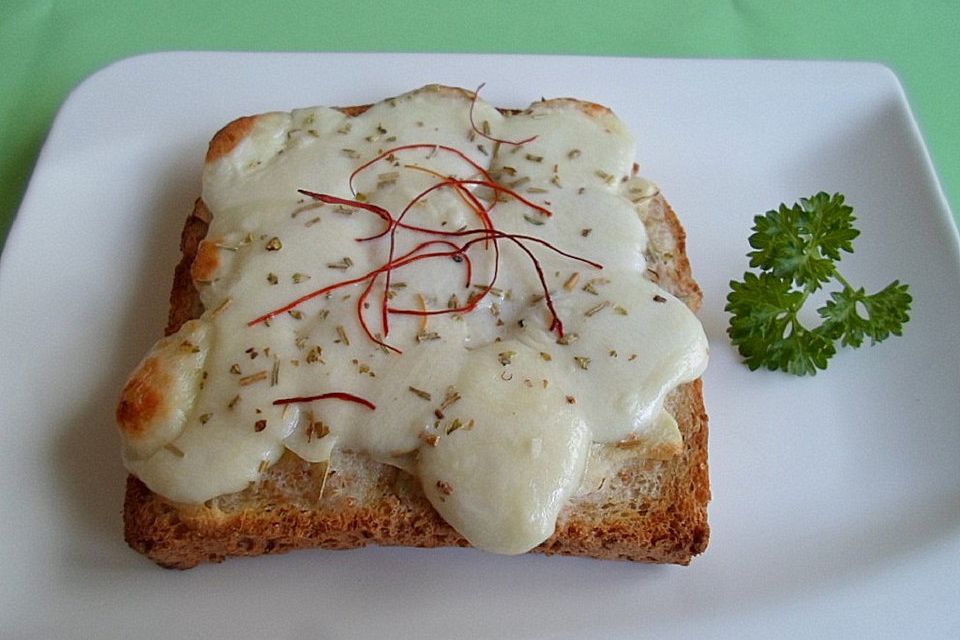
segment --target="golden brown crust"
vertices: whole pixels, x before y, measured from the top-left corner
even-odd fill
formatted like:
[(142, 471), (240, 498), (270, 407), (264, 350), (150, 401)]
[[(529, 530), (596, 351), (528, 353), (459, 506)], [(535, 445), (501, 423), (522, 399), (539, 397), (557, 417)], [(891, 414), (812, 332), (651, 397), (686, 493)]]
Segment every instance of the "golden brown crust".
[(191, 274), (192, 266), (200, 243), (207, 233), (211, 215), (203, 201), (198, 198), (195, 203), (193, 211), (187, 219), (182, 232), (180, 245), (181, 259), (175, 270), (173, 286), (170, 297), (170, 307), (165, 335), (169, 336), (174, 333), (187, 321), (199, 317), (204, 309)]
[[(440, 517), (427, 500), (416, 479), (393, 467), (378, 464), (363, 456), (336, 451), (328, 464), (309, 464), (288, 451), (254, 487), (195, 506), (176, 505), (153, 493), (134, 476), (128, 477), (124, 508), (125, 538), (130, 545), (162, 566), (183, 569), (233, 556), (249, 556), (307, 548), (346, 549), (369, 545), (430, 547), (470, 545)], [(709, 537), (707, 513), (710, 491), (707, 461), (708, 422), (703, 403), (701, 380), (674, 389), (667, 400), (667, 408), (676, 418), (683, 436), (683, 452), (664, 461), (634, 455), (596, 490), (573, 498), (560, 515), (556, 532), (533, 552), (649, 562), (685, 564), (706, 548)], [(649, 208), (647, 224), (651, 239), (648, 255), (648, 276), (696, 310), (703, 296), (693, 277), (685, 251), (685, 234), (676, 214), (659, 194)], [(183, 256), (176, 273), (167, 334), (204, 311), (189, 271), (201, 249), (211, 215), (199, 199), (185, 226), (181, 242)], [(348, 116), (363, 113), (370, 105), (342, 108)], [(582, 103), (588, 112), (609, 113), (605, 106)], [(472, 92), (457, 89), (470, 99)]]
[(573, 98), (555, 98), (542, 101), (547, 104), (570, 105), (584, 112), (588, 116), (596, 118), (609, 117), (614, 116), (614, 112), (609, 108), (603, 105)]
[(220, 250), (213, 241), (207, 240), (203, 240), (199, 244), (195, 258), (192, 263), (190, 270), (191, 278), (195, 284), (208, 283), (214, 279), (216, 272), (220, 265)]
[(232, 121), (215, 134), (209, 144), (205, 160), (207, 164), (211, 163), (229, 154), (243, 139), (249, 135), (256, 123), (258, 116), (245, 116)]
[(693, 277), (692, 270), (686, 251), (686, 233), (676, 214), (662, 195), (658, 193), (648, 208), (648, 216), (645, 221), (648, 231), (649, 245), (646, 253), (648, 276), (683, 301), (696, 313), (702, 305), (702, 289)]
[(156, 419), (169, 411), (169, 405), (166, 399), (168, 395), (167, 390), (171, 384), (171, 377), (157, 357), (148, 357), (141, 364), (128, 381), (124, 388), (116, 410), (116, 419), (122, 434), (131, 439), (141, 438), (149, 432), (151, 423)]

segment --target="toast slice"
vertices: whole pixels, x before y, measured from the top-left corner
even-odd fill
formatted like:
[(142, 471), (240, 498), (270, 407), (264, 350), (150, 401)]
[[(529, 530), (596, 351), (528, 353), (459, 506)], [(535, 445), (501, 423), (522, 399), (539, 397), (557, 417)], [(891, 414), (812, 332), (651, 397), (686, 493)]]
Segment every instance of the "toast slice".
[[(327, 462), (308, 462), (288, 450), (248, 488), (194, 504), (175, 503), (152, 491), (132, 473), (128, 478), (124, 508), (125, 538), (130, 546), (164, 567), (186, 569), (205, 562), (219, 562), (230, 556), (248, 556), (310, 548), (347, 549), (373, 544), (425, 547), (470, 546), (467, 540), (436, 512), (417, 478), (395, 466), (378, 463), (363, 453), (334, 447)], [(667, 397), (663, 407), (676, 419), (683, 445), (671, 455), (652, 455), (650, 449), (622, 444), (591, 444), (584, 481), (558, 514), (555, 532), (532, 552), (687, 565), (708, 543), (707, 505), (710, 497), (707, 457), (707, 422), (700, 379), (678, 385)], [(648, 235), (646, 276), (696, 312), (702, 296), (686, 256), (684, 231), (677, 217), (660, 192), (653, 193), (639, 210)], [(167, 336), (205, 311), (196, 282), (203, 267), (202, 244), (213, 218), (204, 201), (199, 198), (183, 229), (181, 244), (182, 258), (175, 272)], [(207, 157), (208, 163), (232, 152), (250, 132), (257, 117), (236, 120), (213, 137)], [(367, 111), (368, 106), (340, 109), (353, 118)], [(579, 103), (586, 112), (606, 110), (598, 105)], [(463, 92), (450, 87), (433, 90)]]

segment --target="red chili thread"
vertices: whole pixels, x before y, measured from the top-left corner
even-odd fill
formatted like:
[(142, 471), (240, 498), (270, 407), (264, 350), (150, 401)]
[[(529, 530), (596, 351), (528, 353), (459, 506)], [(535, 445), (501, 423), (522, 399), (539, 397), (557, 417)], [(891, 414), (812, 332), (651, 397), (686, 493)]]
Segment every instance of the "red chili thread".
[(393, 217), (388, 210), (373, 204), (363, 202), (356, 200), (346, 199), (326, 194), (314, 192), (298, 188), (298, 192), (311, 198), (318, 201), (329, 204), (336, 204), (358, 208), (369, 211), (377, 215), (387, 223), (387, 228), (379, 234), (366, 238), (361, 238), (357, 240), (367, 240), (376, 238), (386, 234), (394, 223)]
[[(525, 240), (539, 244), (564, 257), (581, 262), (597, 269), (604, 269), (603, 265), (595, 261), (569, 253), (558, 248), (551, 243), (539, 237), (506, 232), (498, 229), (466, 229), (450, 231), (444, 230), (434, 230), (420, 227), (404, 226), (406, 229), (443, 236), (461, 237), (480, 234), (490, 234), (490, 238), (512, 239)], [(471, 244), (480, 241), (475, 239)]]
[[(458, 246), (447, 241), (439, 240), (433, 240), (421, 244), (415, 249), (392, 262), (384, 265), (359, 277), (339, 282), (313, 291), (285, 305), (248, 322), (246, 326), (252, 326), (264, 322), (295, 308), (308, 301), (336, 290), (343, 287), (364, 282), (369, 278), (393, 269), (401, 267), (413, 261), (429, 257), (451, 257), (463, 254)], [(419, 256), (412, 256), (413, 252), (430, 245), (439, 243), (454, 247), (455, 251), (430, 253)], [(467, 262), (468, 268), (471, 263)]]
[[(466, 306), (427, 314), (432, 315), (457, 312), (466, 313), (472, 311), (494, 286), (498, 272), (500, 255), (496, 238), (504, 238), (512, 240), (518, 247), (526, 253), (533, 263), (544, 292), (544, 299), (553, 319), (549, 330), (557, 330), (559, 337), (564, 337), (563, 324), (555, 307), (539, 261), (527, 247), (517, 240), (518, 234), (506, 234), (495, 229), (486, 209), (479, 205), (478, 214), (482, 211), (481, 218), (490, 234), (482, 237), (485, 247), (489, 239), (494, 238), (495, 260), (495, 272), (490, 284)], [(443, 235), (459, 235), (459, 232), (436, 231), (402, 224), (402, 219), (408, 210), (420, 199), (432, 191), (448, 184), (452, 184), (460, 190), (473, 196), (463, 185), (468, 184), (475, 184), (506, 193), (547, 216), (552, 216), (552, 212), (528, 200), (511, 189), (490, 181), (464, 180), (452, 178), (444, 178), (442, 182), (432, 186), (417, 196), (396, 219), (393, 235), (397, 226), (403, 226), (408, 229)], [(567, 257), (579, 260), (598, 268), (603, 268), (599, 264), (561, 251), (545, 241), (531, 236), (522, 236), (526, 239), (537, 242)], [(415, 315), (423, 315), (423, 310), (394, 310), (389, 308), (385, 292), (382, 309), (382, 315), (385, 323), (390, 312)], [(436, 175), (432, 170), (415, 167), (420, 169)], [(465, 249), (476, 242), (472, 241), (464, 245)], [(392, 236), (391, 253), (393, 248)]]
[[(600, 269), (604, 268), (600, 263), (563, 251), (543, 239), (523, 234), (513, 234), (494, 229), (475, 229), (455, 231), (434, 230), (410, 227), (414, 230), (446, 236), (462, 237), (481, 234), (479, 238), (475, 238), (460, 246), (445, 240), (432, 240), (421, 243), (412, 250), (363, 276), (338, 283), (317, 290), (248, 323), (252, 326), (288, 311), (309, 300), (337, 289), (371, 279), (358, 304), (358, 313), (363, 330), (373, 342), (399, 353), (400, 350), (376, 338), (369, 329), (363, 314), (363, 304), (368, 296), (377, 277), (382, 273), (390, 274), (394, 270), (421, 260), (439, 257), (462, 258), (466, 263), (468, 287), (472, 279), (472, 263), (467, 252), (472, 245), (491, 239), (507, 239), (513, 242), (529, 257), (536, 271), (544, 293), (544, 300), (553, 318), (550, 329), (558, 331), (559, 337), (563, 337), (563, 324), (555, 307), (539, 260), (520, 240), (524, 240), (537, 243), (563, 256)], [(399, 309), (389, 307), (385, 293), (382, 311), (383, 315), (390, 313), (409, 315), (439, 315), (447, 313), (470, 313), (495, 285), (499, 270), (499, 250), (491, 282), (465, 306), (450, 309), (425, 311), (418, 309)], [(438, 244), (452, 247), (452, 251), (421, 254), (417, 253), (432, 245)]]
[[(403, 219), (410, 209), (421, 199), (434, 190), (445, 185), (441, 182), (425, 190), (419, 194), (408, 203), (397, 217), (390, 230), (390, 234), (388, 258), (388, 263), (392, 262), (394, 258), (396, 241), (396, 236), (397, 230), (401, 224)], [(384, 338), (389, 335), (388, 303), (391, 280), (391, 270), (386, 271), (384, 291), (381, 303), (381, 320)]]
[[(460, 307), (448, 308), (440, 310), (432, 310), (420, 309), (414, 310), (398, 309), (387, 306), (388, 313), (395, 313), (403, 315), (412, 315), (425, 316), (440, 315), (456, 313), (468, 313), (474, 310), (482, 299), (491, 291), (496, 282), (499, 272), (499, 259), (500, 255), (498, 246), (495, 239), (494, 243), (496, 250), (496, 258), (494, 264), (494, 271), (489, 284), (484, 287), (482, 291), (475, 295), (470, 297), (467, 305)], [(461, 249), (465, 258), (469, 259), (466, 252), (476, 241), (472, 241), (465, 244)], [(469, 278), (466, 287), (469, 288), (471, 281)], [(482, 232), (486, 230), (476, 230)]]
[(456, 180), (461, 184), (471, 184), (486, 187), (499, 192), (507, 194), (541, 213), (547, 217), (552, 217), (553, 213), (548, 209), (531, 201), (512, 189), (498, 183), (492, 181), (482, 180)]
[[(553, 215), (549, 209), (532, 202), (513, 190), (495, 182), (487, 171), (459, 150), (451, 147), (423, 143), (400, 146), (386, 151), (354, 170), (349, 179), (351, 191), (355, 193), (352, 183), (358, 173), (395, 152), (409, 149), (426, 148), (442, 149), (455, 154), (476, 169), (486, 179), (480, 180), (455, 178), (418, 165), (405, 165), (403, 167), (422, 171), (438, 177), (441, 181), (424, 190), (406, 205), (400, 215), (394, 218), (388, 210), (373, 204), (305, 190), (297, 190), (302, 194), (322, 202), (356, 207), (374, 213), (387, 223), (387, 227), (376, 235), (356, 240), (367, 241), (390, 234), (389, 258), (387, 263), (361, 277), (340, 282), (317, 290), (248, 323), (252, 326), (293, 309), (304, 302), (342, 287), (370, 280), (358, 301), (357, 314), (364, 332), (374, 343), (398, 353), (402, 351), (373, 335), (364, 316), (364, 306), (379, 276), (385, 273), (385, 284), (381, 307), (381, 320), (385, 338), (389, 332), (389, 314), (434, 315), (471, 312), (494, 287), (499, 273), (500, 255), (498, 240), (507, 239), (516, 244), (532, 261), (543, 289), (545, 302), (553, 318), (550, 328), (563, 337), (563, 324), (556, 310), (539, 260), (520, 240), (536, 242), (563, 256), (579, 261), (599, 269), (603, 268), (601, 264), (568, 253), (537, 237), (503, 232), (495, 228), (489, 213), (500, 199), (495, 197), (489, 208), (484, 206), (465, 185), (482, 186), (510, 196), (548, 217)], [(421, 260), (447, 256), (458, 262), (466, 261), (467, 280), (466, 287), (470, 287), (472, 280), (472, 263), (467, 253), (470, 247), (482, 241), (486, 247), (492, 239), (495, 251), (494, 272), (489, 284), (483, 287), (481, 292), (471, 297), (467, 305), (451, 309), (434, 310), (416, 309), (398, 309), (389, 307), (390, 278), (393, 270)], [(455, 231), (439, 230), (404, 224), (401, 220), (414, 205), (433, 191), (448, 186), (454, 187), (462, 199), (478, 215), (484, 228)], [(395, 258), (396, 236), (398, 228), (448, 237), (480, 236), (460, 246), (447, 241), (437, 240), (423, 242), (400, 258)], [(494, 139), (478, 130), (473, 120), (473, 108), (482, 84), (474, 95), (470, 113), (471, 124), (481, 135), (497, 142), (515, 145), (523, 144), (536, 138), (516, 142)], [(443, 244), (455, 250), (447, 252), (417, 253), (433, 244)]]
[[(552, 217), (551, 211), (528, 200), (515, 191), (497, 183), (487, 180), (479, 181), (445, 177), (430, 169), (412, 165), (404, 165), (410, 168), (426, 172), (441, 178), (442, 182), (436, 184), (417, 195), (405, 208), (395, 221), (395, 225), (391, 233), (391, 257), (393, 249), (396, 229), (398, 227), (430, 233), (438, 233), (442, 236), (452, 232), (437, 231), (411, 225), (403, 225), (402, 219), (410, 208), (421, 199), (434, 190), (451, 184), (461, 193), (461, 197), (468, 197), (485, 227), (491, 231), (496, 231), (488, 211), (471, 191), (465, 188), (465, 184), (475, 184), (506, 193), (548, 217)], [(498, 268), (500, 256), (497, 241), (493, 238), (496, 268)], [(382, 309), (383, 323), (387, 323), (387, 300), (384, 296)], [(490, 238), (484, 238), (484, 247), (486, 248)], [(495, 206), (497, 199), (495, 198), (491, 207)], [(491, 283), (486, 290), (493, 288)]]
[[(494, 286), (499, 268), (500, 254), (497, 238), (508, 238), (517, 244), (530, 258), (534, 265), (544, 291), (544, 299), (553, 317), (550, 330), (557, 329), (559, 337), (563, 337), (563, 324), (556, 310), (539, 261), (522, 243), (518, 242), (516, 234), (504, 234), (496, 230), (489, 216), (489, 211), (483, 207), (471, 192), (465, 188), (464, 184), (475, 184), (506, 193), (547, 216), (552, 217), (551, 211), (528, 200), (513, 190), (491, 181), (463, 180), (450, 177), (445, 178), (436, 172), (426, 168), (410, 166), (443, 178), (442, 182), (432, 186), (417, 196), (404, 210), (396, 220), (394, 232), (397, 226), (403, 226), (408, 229), (443, 235), (458, 235), (458, 232), (440, 232), (410, 225), (402, 225), (402, 219), (408, 210), (420, 199), (435, 189), (452, 183), (461, 193), (466, 194), (476, 203), (475, 209), (486, 227), (492, 233), (483, 237), (485, 248), (488, 241), (493, 237), (495, 256), (495, 268), (494, 275), (489, 285), (466, 306), (450, 310), (440, 310), (440, 313), (453, 312), (461, 312), (466, 313), (472, 311)], [(580, 259), (557, 249), (539, 238), (524, 236), (525, 238), (542, 244), (567, 257)], [(383, 320), (386, 324), (390, 310), (385, 292), (382, 309)], [(587, 260), (583, 261), (599, 268), (603, 266)], [(421, 310), (402, 310), (403, 314)]]
[[(558, 329), (559, 337), (563, 337), (563, 324), (555, 308), (552, 297), (545, 279), (540, 261), (520, 240), (526, 240), (540, 244), (562, 256), (578, 261), (598, 269), (603, 269), (602, 264), (562, 251), (543, 239), (522, 234), (512, 234), (497, 230), (489, 231), (481, 229), (453, 232), (443, 232), (452, 235), (463, 236), (479, 234), (492, 234), (496, 237), (511, 240), (530, 258), (538, 275), (544, 294), (544, 300), (553, 318), (550, 330)], [(495, 285), (499, 267), (499, 260), (495, 263), (494, 274), (490, 283), (466, 306), (451, 309), (423, 311), (424, 310), (389, 308), (389, 312), (404, 315), (441, 315), (447, 313), (468, 313), (475, 309), (481, 300), (492, 290)], [(470, 241), (462, 246), (464, 251), (485, 238), (478, 238)]]
[[(449, 176), (444, 176), (438, 172), (416, 165), (403, 165), (407, 168), (422, 171), (435, 176), (443, 180), (445, 184), (449, 184), (455, 187), (458, 193), (465, 203), (472, 208), (486, 228), (493, 230), (494, 226), (489, 216), (489, 210), (494, 207), (497, 201), (495, 198), (489, 209), (482, 204), (476, 196), (456, 179)], [(494, 240), (496, 259), (499, 260), (499, 251)], [(485, 243), (483, 248), (487, 248), (487, 243)]]
[[(364, 304), (381, 272), (388, 273), (393, 270), (423, 259), (428, 259), (438, 257), (451, 257), (455, 259), (460, 256), (465, 264), (467, 276), (467, 287), (472, 277), (472, 262), (458, 245), (444, 240), (431, 240), (420, 244), (397, 261), (398, 263), (388, 268), (383, 267), (374, 274), (366, 288), (359, 298), (357, 310), (360, 323), (367, 336), (375, 343), (398, 353), (403, 353), (401, 350), (379, 339), (371, 332), (363, 314)], [(415, 255), (417, 252), (433, 244), (442, 244), (452, 247), (455, 251)]]
[[(414, 165), (405, 165), (405, 167), (420, 170), (442, 178), (443, 182), (434, 185), (415, 197), (404, 209), (395, 221), (389, 211), (375, 205), (355, 200), (351, 200), (301, 189), (299, 192), (321, 202), (353, 206), (373, 212), (389, 225), (378, 234), (356, 239), (360, 241), (369, 241), (390, 234), (389, 265), (392, 261), (395, 253), (396, 233), (398, 226), (409, 227), (401, 224), (401, 220), (416, 203), (435, 189), (450, 185), (456, 188), (461, 198), (477, 213), (485, 227), (491, 230), (494, 228), (485, 208), (473, 194), (455, 179), (447, 178), (432, 170)], [(381, 307), (381, 319), (384, 337), (389, 336), (389, 320), (387, 311), (392, 269), (386, 271), (386, 280)], [(361, 324), (367, 334), (374, 342), (391, 349), (395, 348), (373, 337), (366, 323), (361, 307), (358, 311)], [(454, 148), (442, 147), (457, 154), (479, 170), (485, 176), (490, 177), (485, 170)], [(364, 302), (376, 280), (375, 276), (362, 295)], [(360, 171), (373, 162), (369, 162), (359, 168), (351, 175), (351, 179)], [(495, 246), (497, 264), (499, 264), (499, 249)], [(423, 145), (409, 145), (396, 149), (409, 148)], [(467, 284), (469, 288), (471, 278), (468, 274)]]
[[(489, 216), (489, 211), (470, 190), (465, 187), (460, 179), (443, 175), (430, 169), (414, 165), (406, 165), (404, 167), (426, 172), (439, 178), (443, 181), (426, 190), (417, 196), (410, 204), (408, 208), (435, 189), (445, 186), (453, 186), (466, 204), (472, 208), (479, 218), (484, 227), (491, 231), (495, 229), (492, 220)], [(402, 225), (405, 229), (433, 232), (424, 228), (411, 225)], [(494, 239), (495, 260), (499, 261), (499, 249)], [(495, 199), (490, 209), (497, 203)], [(486, 241), (483, 248), (488, 246)], [(406, 208), (403, 213), (406, 214)]]
[(289, 404), (311, 402), (319, 400), (336, 399), (352, 402), (363, 405), (372, 410), (376, 410), (376, 406), (370, 401), (355, 395), (344, 392), (329, 392), (327, 393), (309, 396), (302, 396), (286, 398), (281, 398), (273, 401), (272, 405), (284, 405)]
[(394, 352), (399, 354), (403, 352), (400, 349), (389, 344), (384, 341), (377, 338), (370, 330), (364, 314), (364, 305), (377, 279), (377, 276), (373, 276), (358, 300), (357, 313), (360, 324), (363, 330), (370, 340), (376, 344)]
[(376, 214), (388, 223), (393, 223), (393, 218), (389, 211), (383, 208), (373, 204), (356, 200), (342, 198), (328, 194), (318, 193), (298, 188), (298, 192), (319, 201), (330, 204), (339, 204), (364, 209), (372, 212)]
[[(388, 258), (391, 262), (394, 256), (397, 230), (402, 224), (402, 220), (412, 207), (423, 198), (433, 191), (446, 186), (454, 186), (463, 197), (469, 198), (475, 210), (485, 227), (492, 231), (494, 226), (486, 210), (476, 197), (462, 185), (472, 182), (453, 178), (445, 178), (441, 181), (424, 190), (410, 201), (396, 218), (390, 232), (390, 245)], [(382, 322), (385, 338), (389, 333), (388, 297), (391, 275), (389, 269), (386, 273), (386, 283), (381, 308)], [(495, 261), (499, 266), (499, 248), (494, 240)], [(485, 180), (477, 183), (488, 185), (496, 185), (496, 183)], [(436, 175), (432, 170), (422, 169), (430, 173)], [(514, 194), (522, 200), (524, 199), (518, 194)], [(468, 287), (470, 282), (468, 277)]]
[(474, 118), (474, 112), (479, 93), (486, 83), (481, 83), (474, 93), (471, 103), (469, 114), (470, 123), (473, 130), (481, 136), (493, 142), (515, 146), (520, 146), (528, 143), (538, 138), (537, 135), (518, 141), (511, 141), (490, 136), (477, 127)]
[[(502, 238), (510, 240), (516, 244), (531, 260), (537, 273), (544, 295), (544, 300), (553, 318), (549, 330), (556, 330), (561, 339), (564, 335), (563, 324), (556, 309), (539, 260), (520, 240), (522, 238), (537, 242), (563, 255), (600, 269), (604, 268), (600, 264), (559, 250), (548, 242), (538, 238), (516, 234), (511, 234), (497, 230), (492, 232)], [(421, 316), (426, 315), (440, 315), (450, 313), (467, 313), (473, 311), (494, 286), (499, 263), (495, 268), (495, 274), (490, 284), (486, 286), (482, 292), (472, 298), (466, 306), (450, 309), (436, 310), (406, 309), (388, 308), (390, 313)], [(485, 239), (481, 237), (469, 241), (462, 246), (462, 250), (466, 251), (471, 246)], [(488, 233), (484, 230), (471, 230), (463, 232), (453, 232), (458, 234), (481, 233)]]
[(487, 170), (458, 149), (444, 145), (424, 143), (418, 143), (395, 147), (382, 152), (374, 158), (362, 164), (353, 171), (349, 178), (348, 185), (352, 193), (356, 196), (356, 191), (353, 186), (353, 182), (356, 175), (377, 162), (392, 155), (397, 152), (414, 149), (430, 148), (452, 153), (456, 155), (469, 164), (486, 179), (491, 180), (493, 179)]

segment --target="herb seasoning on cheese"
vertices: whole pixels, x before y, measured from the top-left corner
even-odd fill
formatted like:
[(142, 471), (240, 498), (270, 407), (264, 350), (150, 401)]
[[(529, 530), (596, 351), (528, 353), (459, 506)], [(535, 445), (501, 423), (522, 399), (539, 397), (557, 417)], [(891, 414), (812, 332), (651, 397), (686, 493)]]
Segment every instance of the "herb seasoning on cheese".
[(372, 106), (358, 116), (325, 107), (257, 116), (234, 148), (206, 163), (202, 196), (213, 217), (192, 272), (207, 312), (155, 346), (128, 384), (164, 388), (162, 402), (130, 409), (138, 420), (120, 418), (126, 466), (152, 490), (176, 502), (197, 503), (248, 487), (288, 449), (308, 462), (326, 462), (335, 447), (357, 451), (417, 476), (426, 496), (442, 516), (476, 547), (502, 553), (524, 553), (552, 535), (559, 510), (583, 483), (598, 484), (584, 466), (594, 442), (647, 447), (663, 456), (681, 450), (678, 425), (662, 406), (670, 390), (699, 376), (707, 364), (707, 342), (699, 322), (684, 304), (645, 278), (646, 233), (639, 213), (656, 192), (653, 184), (633, 176), (634, 143), (621, 122), (608, 110), (567, 100), (542, 101), (509, 116), (465, 92), (430, 86)]

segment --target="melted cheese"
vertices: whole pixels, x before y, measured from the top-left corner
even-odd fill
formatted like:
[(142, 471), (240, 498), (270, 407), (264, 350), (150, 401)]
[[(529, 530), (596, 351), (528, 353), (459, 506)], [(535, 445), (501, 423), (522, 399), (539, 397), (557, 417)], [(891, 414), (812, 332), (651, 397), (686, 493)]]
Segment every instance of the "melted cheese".
[[(559, 510), (581, 485), (591, 445), (646, 438), (662, 453), (680, 450), (677, 423), (662, 410), (665, 396), (675, 385), (698, 378), (707, 364), (707, 342), (700, 324), (684, 304), (644, 278), (647, 237), (638, 211), (651, 187), (633, 174), (634, 144), (624, 126), (608, 111), (587, 112), (573, 101), (544, 101), (508, 118), (480, 100), (474, 118), (502, 139), (538, 138), (521, 146), (497, 145), (471, 132), (469, 99), (458, 93), (429, 87), (373, 106), (357, 118), (324, 107), (258, 117), (251, 133), (231, 153), (206, 165), (202, 196), (214, 217), (206, 239), (220, 249), (217, 267), (200, 289), (205, 308), (203, 358), (181, 359), (180, 380), (197, 388), (176, 427), (161, 431), (150, 445), (124, 457), (128, 468), (156, 492), (178, 502), (196, 503), (245, 488), (288, 449), (312, 463), (328, 460), (333, 447), (356, 450), (415, 474), (436, 510), (476, 547), (503, 553), (525, 552), (552, 535)], [(308, 293), (370, 273), (389, 261), (390, 236), (359, 242), (384, 230), (384, 222), (372, 212), (305, 199), (298, 188), (351, 199), (350, 174), (385, 149), (420, 143), (456, 147), (506, 185), (553, 213), (549, 217), (507, 195), (499, 198), (489, 213), (497, 230), (539, 238), (564, 252), (603, 264), (602, 271), (531, 240), (500, 239), (496, 287), (470, 313), (421, 316), (390, 313), (388, 343), (403, 354), (383, 349), (363, 333), (358, 312), (378, 336), (387, 333), (380, 316), (386, 278), (376, 278), (363, 307), (359, 303), (370, 280), (336, 289), (260, 324), (247, 323)], [(465, 303), (491, 280), (496, 263), (494, 243), (476, 242), (469, 251), (472, 280), (466, 287), (466, 262), (442, 256), (414, 262), (392, 271), (389, 304), (392, 309), (441, 309)], [(431, 147), (398, 151), (355, 176), (354, 189), (395, 216), (443, 175), (477, 179), (477, 172), (458, 155)], [(434, 190), (403, 217), (406, 224), (445, 230), (481, 228), (477, 215), (453, 188)], [(394, 256), (403, 256), (428, 239), (462, 243), (469, 239), (402, 230), (395, 234)], [(338, 399), (276, 405), (274, 400), (334, 392), (349, 393), (372, 402), (377, 409)], [(559, 342), (530, 251), (538, 260), (566, 335)], [(498, 196), (486, 187), (471, 188), (487, 205)], [(435, 244), (430, 251), (450, 251), (449, 245)]]

